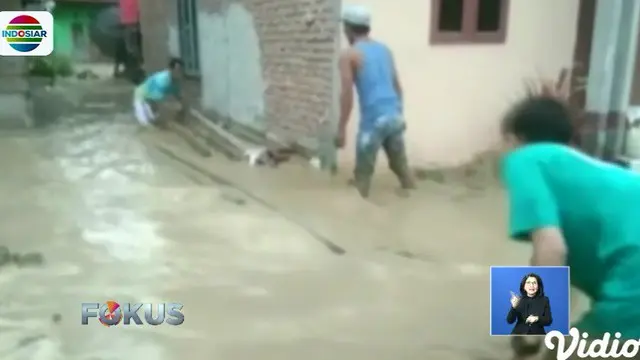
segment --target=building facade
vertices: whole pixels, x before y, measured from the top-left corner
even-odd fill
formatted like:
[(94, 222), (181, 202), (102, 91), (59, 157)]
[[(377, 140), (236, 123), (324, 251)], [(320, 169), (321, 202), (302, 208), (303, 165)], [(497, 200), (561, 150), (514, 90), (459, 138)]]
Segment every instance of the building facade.
[[(344, 44), (339, 21), (340, 8), (347, 4), (362, 3), (371, 8), (373, 13), (372, 35), (388, 44), (393, 50), (405, 90), (405, 114), (408, 123), (407, 144), (411, 162), (417, 166), (454, 165), (468, 161), (476, 154), (498, 144), (500, 118), (508, 106), (524, 94), (526, 80), (556, 77), (564, 69), (579, 65), (573, 77), (593, 75), (604, 61), (600, 56), (591, 67), (591, 59), (602, 51), (592, 48), (598, 11), (597, 0), (533, 1), (489, 0), (216, 0), (139, 0), (145, 65), (149, 72), (162, 68), (169, 56), (180, 56), (186, 63), (186, 69), (191, 78), (190, 92), (206, 113), (254, 129), (312, 145), (327, 144), (337, 121), (338, 103), (337, 55)], [(353, 163), (353, 142), (339, 154), (339, 163)], [(575, 102), (589, 109), (587, 96), (577, 94)], [(357, 110), (350, 125), (353, 134), (357, 125)], [(629, 74), (617, 72), (618, 80)], [(619, 46), (629, 49), (629, 41)], [(619, 12), (630, 11), (621, 5)], [(628, 21), (637, 23), (637, 16)], [(601, 32), (608, 26), (600, 24)], [(591, 113), (603, 113), (602, 108)]]

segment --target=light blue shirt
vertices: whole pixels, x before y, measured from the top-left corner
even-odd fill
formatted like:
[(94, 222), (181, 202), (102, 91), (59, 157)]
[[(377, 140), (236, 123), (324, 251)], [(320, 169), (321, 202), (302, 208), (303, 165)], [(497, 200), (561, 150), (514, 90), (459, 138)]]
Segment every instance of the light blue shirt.
[(148, 77), (136, 90), (136, 97), (146, 100), (161, 101), (165, 99), (169, 96), (178, 94), (178, 89), (172, 78), (170, 70), (164, 70), (155, 73)]

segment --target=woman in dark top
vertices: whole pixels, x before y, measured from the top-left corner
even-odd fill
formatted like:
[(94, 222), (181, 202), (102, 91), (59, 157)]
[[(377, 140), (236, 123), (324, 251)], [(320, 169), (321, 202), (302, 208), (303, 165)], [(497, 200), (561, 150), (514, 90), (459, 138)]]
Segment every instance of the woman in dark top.
[(520, 284), (520, 297), (512, 293), (511, 302), (511, 307), (507, 315), (507, 322), (510, 324), (516, 323), (511, 333), (513, 335), (546, 335), (544, 327), (549, 326), (552, 322), (552, 318), (549, 300), (544, 294), (544, 289), (542, 279), (537, 274), (531, 273), (524, 276)]

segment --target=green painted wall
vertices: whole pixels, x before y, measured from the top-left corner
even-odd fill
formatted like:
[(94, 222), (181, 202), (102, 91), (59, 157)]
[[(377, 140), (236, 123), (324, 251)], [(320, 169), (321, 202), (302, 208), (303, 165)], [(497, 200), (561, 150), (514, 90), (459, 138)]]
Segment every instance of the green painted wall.
[(89, 28), (96, 16), (104, 7), (103, 5), (78, 3), (65, 3), (59, 0), (54, 11), (54, 48), (56, 53), (67, 55), (77, 61), (83, 61), (90, 60), (95, 55), (95, 51), (92, 46), (89, 37)]

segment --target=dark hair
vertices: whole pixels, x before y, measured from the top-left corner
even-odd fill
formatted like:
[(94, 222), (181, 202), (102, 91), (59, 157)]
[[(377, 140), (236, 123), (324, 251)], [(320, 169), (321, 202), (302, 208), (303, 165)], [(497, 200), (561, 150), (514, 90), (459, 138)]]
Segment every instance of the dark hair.
[(168, 66), (169, 64), (169, 69), (174, 69), (179, 66), (182, 67), (183, 67), (184, 63), (183, 62), (180, 58), (171, 58), (169, 61)]
[(352, 24), (348, 22), (344, 22), (344, 25), (355, 35), (368, 35), (370, 32), (370, 26), (364, 25), (360, 25)]
[(553, 97), (547, 96), (532, 96), (521, 101), (511, 108), (503, 120), (502, 125), (502, 130), (503, 134), (513, 134), (520, 140), (526, 143), (549, 142), (564, 144), (568, 144), (572, 141), (574, 133), (573, 118), (572, 113), (568, 106), (562, 101)]
[(527, 296), (527, 294), (524, 288), (526, 282), (528, 278), (532, 277), (535, 278), (538, 284), (538, 288), (536, 293), (533, 297), (539, 297), (544, 296), (544, 287), (543, 282), (540, 276), (534, 273), (529, 273), (522, 278), (519, 289), (522, 296)]

